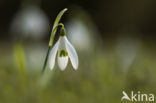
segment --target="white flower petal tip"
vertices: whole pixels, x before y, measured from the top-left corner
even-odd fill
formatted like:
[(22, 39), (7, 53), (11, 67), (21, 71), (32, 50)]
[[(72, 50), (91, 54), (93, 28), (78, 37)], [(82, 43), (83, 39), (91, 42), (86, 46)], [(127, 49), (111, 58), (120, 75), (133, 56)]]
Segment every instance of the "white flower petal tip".
[(78, 64), (79, 64), (78, 60), (78, 56), (75, 49), (67, 39), (65, 36), (65, 42), (66, 40), (65, 44), (66, 42), (66, 48), (70, 59), (73, 67), (76, 71), (78, 68)]
[(51, 51), (50, 53), (49, 60), (49, 66), (51, 70), (54, 68), (55, 60), (58, 49), (59, 45), (59, 40), (54, 46)]
[(65, 70), (66, 67), (68, 62), (68, 56), (60, 56), (62, 57), (58, 57), (57, 61), (58, 59), (58, 65), (59, 67), (62, 71)]
[(74, 67), (73, 65), (75, 71), (76, 70), (78, 69), (78, 65)]

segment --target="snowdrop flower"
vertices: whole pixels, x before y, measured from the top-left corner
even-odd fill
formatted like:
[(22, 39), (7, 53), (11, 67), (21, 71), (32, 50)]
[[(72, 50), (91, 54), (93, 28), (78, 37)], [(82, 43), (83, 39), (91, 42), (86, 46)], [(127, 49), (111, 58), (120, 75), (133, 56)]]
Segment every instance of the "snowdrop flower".
[(45, 35), (49, 29), (49, 26), (48, 19), (44, 12), (37, 6), (33, 5), (31, 5), (23, 7), (15, 17), (11, 25), (10, 31), (12, 35), (13, 34), (17, 37), (26, 38), (30, 38), (30, 37), (34, 39), (42, 39)]
[(70, 58), (71, 63), (74, 69), (76, 70), (78, 67), (78, 57), (76, 51), (69, 41), (68, 40), (66, 36), (66, 32), (64, 28), (63, 26), (60, 31), (60, 36), (58, 40), (51, 50), (50, 53), (49, 60), (49, 64), (51, 71), (54, 68), (55, 60), (57, 54), (57, 59), (58, 65), (61, 70), (64, 70), (66, 67), (68, 62), (68, 58)]
[(117, 56), (118, 56), (120, 60), (119, 61), (121, 62), (119, 62), (121, 65), (124, 71), (127, 72), (128, 70), (135, 60), (138, 54), (139, 50), (141, 46), (141, 44), (140, 40), (135, 37), (131, 36), (121, 36), (123, 37), (119, 37), (116, 44), (117, 44), (116, 46), (116, 50)]

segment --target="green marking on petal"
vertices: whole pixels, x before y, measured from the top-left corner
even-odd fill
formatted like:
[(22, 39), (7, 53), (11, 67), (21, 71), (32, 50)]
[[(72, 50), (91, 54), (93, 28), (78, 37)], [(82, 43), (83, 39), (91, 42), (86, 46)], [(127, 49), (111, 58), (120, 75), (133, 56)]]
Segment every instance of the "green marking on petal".
[(60, 57), (65, 56), (63, 57), (67, 56), (68, 56), (68, 55), (67, 51), (63, 50), (60, 50), (59, 55)]

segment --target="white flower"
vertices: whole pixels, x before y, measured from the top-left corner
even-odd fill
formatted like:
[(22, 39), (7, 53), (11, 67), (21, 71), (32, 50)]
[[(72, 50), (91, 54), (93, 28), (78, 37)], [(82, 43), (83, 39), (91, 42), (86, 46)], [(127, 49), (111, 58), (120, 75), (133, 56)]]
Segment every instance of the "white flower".
[(75, 70), (78, 68), (78, 57), (76, 52), (74, 48), (68, 40), (65, 35), (64, 36), (60, 36), (60, 37), (59, 39), (53, 47), (50, 53), (49, 60), (49, 64), (51, 71), (54, 67), (55, 62), (56, 54), (58, 55), (57, 62), (58, 60), (58, 65), (61, 70), (64, 70), (66, 68), (68, 61), (68, 57), (70, 58), (72, 65)]

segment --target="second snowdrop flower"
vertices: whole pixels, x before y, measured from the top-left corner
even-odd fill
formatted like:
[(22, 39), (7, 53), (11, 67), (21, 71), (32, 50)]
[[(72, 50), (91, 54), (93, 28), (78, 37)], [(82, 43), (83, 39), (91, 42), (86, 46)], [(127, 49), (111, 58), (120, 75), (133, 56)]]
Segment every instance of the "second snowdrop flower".
[(54, 68), (55, 60), (57, 54), (57, 59), (58, 65), (61, 70), (64, 70), (66, 67), (68, 63), (68, 59), (70, 59), (71, 62), (74, 69), (76, 70), (78, 67), (78, 57), (75, 49), (68, 40), (66, 36), (66, 32), (64, 27), (65, 26), (61, 27), (60, 34), (60, 36), (58, 40), (51, 50), (50, 53), (49, 60), (49, 64), (51, 71)]

